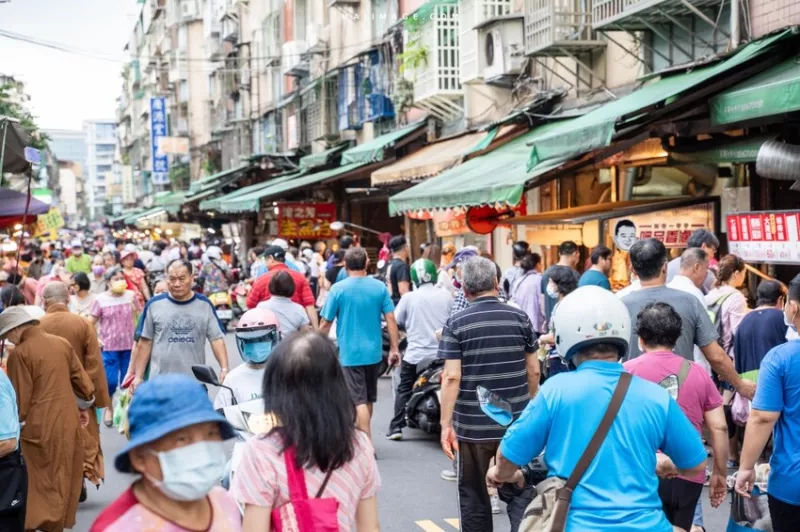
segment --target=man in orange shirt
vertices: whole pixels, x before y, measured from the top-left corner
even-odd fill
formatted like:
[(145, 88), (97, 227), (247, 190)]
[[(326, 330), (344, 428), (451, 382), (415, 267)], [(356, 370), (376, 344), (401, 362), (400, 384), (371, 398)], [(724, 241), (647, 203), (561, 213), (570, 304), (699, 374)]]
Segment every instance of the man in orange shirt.
[(273, 275), (279, 271), (285, 271), (291, 276), (295, 283), (295, 291), (290, 300), (303, 306), (306, 310), (310, 323), (314, 328), (318, 328), (318, 317), (315, 305), (315, 300), (308, 281), (303, 274), (291, 269), (285, 264), (286, 252), (281, 246), (273, 245), (266, 248), (263, 255), (266, 259), (268, 271), (256, 280), (246, 302), (249, 309), (255, 308), (262, 301), (268, 300), (271, 296), (269, 289), (269, 284)]

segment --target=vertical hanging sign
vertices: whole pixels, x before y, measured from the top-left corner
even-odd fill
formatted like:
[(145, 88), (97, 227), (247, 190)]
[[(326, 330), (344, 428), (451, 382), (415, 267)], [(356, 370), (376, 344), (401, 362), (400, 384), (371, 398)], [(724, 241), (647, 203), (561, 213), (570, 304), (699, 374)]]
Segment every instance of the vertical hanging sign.
[(158, 185), (164, 185), (169, 184), (169, 179), (168, 175), (169, 167), (169, 162), (168, 155), (162, 151), (159, 146), (161, 139), (168, 136), (166, 105), (164, 97), (155, 97), (150, 99), (151, 152), (152, 170), (152, 183)]

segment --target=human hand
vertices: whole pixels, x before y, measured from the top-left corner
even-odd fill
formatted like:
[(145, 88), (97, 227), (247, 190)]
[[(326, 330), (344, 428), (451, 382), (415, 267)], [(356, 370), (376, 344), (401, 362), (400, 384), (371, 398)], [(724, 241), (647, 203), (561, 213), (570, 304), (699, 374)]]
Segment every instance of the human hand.
[(442, 335), (442, 328), (440, 328), (435, 330), (435, 335), (437, 342), (440, 341), (441, 341)]
[(388, 359), (389, 366), (393, 367), (399, 365), (401, 360), (401, 356), (399, 350), (395, 349), (390, 349)]
[(727, 495), (726, 476), (714, 473), (710, 478), (709, 491), (710, 502), (713, 508), (718, 508), (724, 501)]
[(736, 390), (739, 394), (748, 399), (752, 401), (754, 397), (756, 388), (756, 384), (754, 382), (747, 380), (742, 380), (740, 385)]
[(740, 468), (736, 476), (735, 491), (742, 496), (748, 498), (752, 497), (750, 493), (752, 490), (755, 482), (756, 476), (755, 472), (753, 468), (747, 469)]
[(89, 415), (89, 410), (79, 410), (79, 419), (80, 425), (82, 428), (86, 428), (89, 424), (90, 420)]
[(221, 368), (221, 370), (219, 376), (219, 383), (223, 383), (229, 372), (228, 368)]
[(670, 479), (675, 477), (679, 474), (676, 466), (668, 456), (662, 453), (657, 453), (656, 473), (659, 478)]
[(133, 379), (128, 389), (130, 394), (133, 395), (138, 387), (143, 381), (142, 378), (137, 375)]
[(447, 427), (442, 427), (441, 432), (440, 441), (443, 451), (451, 460), (455, 459), (455, 455), (454, 452), (458, 452), (458, 441), (454, 430), (451, 425)]

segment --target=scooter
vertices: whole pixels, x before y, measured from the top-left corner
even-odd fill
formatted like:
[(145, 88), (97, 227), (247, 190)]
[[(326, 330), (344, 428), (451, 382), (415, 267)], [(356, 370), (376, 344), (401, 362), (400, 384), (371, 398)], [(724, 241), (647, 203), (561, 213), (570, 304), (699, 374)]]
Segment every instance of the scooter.
[(220, 383), (217, 375), (214, 369), (207, 365), (192, 365), (192, 373), (198, 381), (208, 385), (226, 389), (231, 393), (232, 405), (217, 410), (221, 413), (237, 432), (237, 440), (234, 445), (232, 455), (228, 465), (229, 475), (221, 480), (224, 487), (228, 488), (235, 475), (240, 462), (245, 443), (255, 435), (268, 433), (277, 424), (274, 415), (264, 414), (264, 403), (262, 399), (255, 399), (239, 403), (232, 389)]
[(208, 298), (214, 307), (218, 318), (222, 324), (225, 332), (227, 332), (227, 326), (234, 317), (233, 313), (232, 300), (231, 296), (229, 292), (218, 292), (210, 295)]
[(425, 364), (418, 365), (418, 376), (412, 388), (412, 395), (405, 407), (406, 422), (409, 427), (420, 429), (431, 434), (438, 434), (441, 430), (440, 422), (441, 402), (441, 378), (444, 367), (444, 361), (440, 359), (435, 359)]

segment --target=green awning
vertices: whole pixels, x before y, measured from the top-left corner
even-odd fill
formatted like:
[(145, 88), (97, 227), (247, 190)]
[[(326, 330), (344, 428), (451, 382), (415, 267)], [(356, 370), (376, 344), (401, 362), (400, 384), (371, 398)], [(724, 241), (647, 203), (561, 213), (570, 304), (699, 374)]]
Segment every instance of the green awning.
[(176, 205), (180, 205), (184, 202), (187, 195), (187, 191), (174, 191), (168, 193), (164, 195), (157, 195), (154, 201), (154, 205), (160, 207)]
[(725, 163), (748, 163), (756, 161), (758, 152), (764, 142), (775, 138), (775, 134), (763, 136), (746, 137), (722, 143), (711, 141), (702, 142), (693, 151), (670, 151), (670, 160), (675, 163), (710, 163), (714, 164)]
[(712, 125), (723, 125), (796, 111), (800, 110), (800, 56), (796, 56), (751, 78), (721, 93), (710, 100), (710, 113)]
[(559, 166), (567, 159), (559, 159), (540, 163), (531, 171), (526, 170), (526, 158), (530, 148), (526, 145), (533, 138), (555, 128), (559, 127), (561, 123), (553, 123), (542, 126), (503, 145), (489, 153), (467, 161), (419, 184), (389, 198), (389, 209), (392, 216), (412, 211), (501, 204), (516, 205), (520, 203), (527, 182), (533, 178)]
[(542, 161), (567, 157), (575, 157), (587, 152), (610, 145), (616, 130), (624, 128), (624, 122), (629, 119), (639, 119), (650, 107), (679, 98), (699, 85), (738, 67), (744, 63), (768, 52), (775, 43), (793, 34), (792, 29), (745, 45), (738, 53), (722, 61), (684, 73), (662, 78), (644, 86), (626, 96), (607, 103), (601, 107), (581, 117), (562, 123), (560, 127), (531, 139), (533, 145), (528, 166), (529, 170)]
[(163, 207), (159, 206), (160, 207), (154, 207), (135, 214), (130, 215), (125, 218), (125, 224), (131, 225), (135, 223), (139, 220), (143, 218), (147, 218), (152, 216), (156, 216), (161, 213), (166, 213), (166, 211)]
[(273, 183), (259, 190), (225, 201), (220, 202), (219, 211), (227, 213), (250, 212), (258, 212), (261, 200), (271, 198), (311, 185), (340, 176), (357, 169), (363, 165), (359, 163), (352, 163), (337, 168), (285, 180), (279, 183)]
[(220, 197), (202, 201), (199, 206), (199, 210), (210, 211), (214, 211), (219, 210), (221, 203), (229, 201), (242, 196), (256, 191), (280, 182), (297, 177), (305, 174), (302, 172), (292, 172), (294, 173), (283, 174), (276, 176), (269, 180), (238, 189)]
[(203, 178), (190, 184), (189, 192), (193, 194), (212, 188), (218, 187), (226, 182), (229, 178), (233, 177), (238, 173), (242, 173), (250, 167), (250, 164), (242, 164), (235, 167)]
[(345, 165), (353, 163), (366, 164), (382, 160), (385, 155), (385, 149), (392, 147), (398, 141), (408, 135), (417, 131), (426, 125), (426, 121), (424, 120), (411, 125), (380, 136), (370, 141), (349, 149), (343, 153), (340, 164)]
[(136, 208), (134, 209), (129, 209), (124, 211), (118, 215), (113, 217), (109, 218), (108, 223), (112, 223), (111, 224), (124, 221), (127, 218), (143, 211), (143, 208)]
[(302, 157), (299, 162), (300, 167), (305, 170), (311, 170), (329, 164), (331, 157), (348, 147), (348, 143), (342, 143), (342, 144), (321, 152)]

